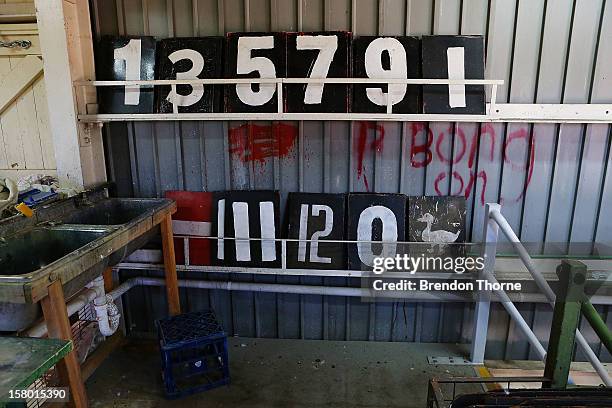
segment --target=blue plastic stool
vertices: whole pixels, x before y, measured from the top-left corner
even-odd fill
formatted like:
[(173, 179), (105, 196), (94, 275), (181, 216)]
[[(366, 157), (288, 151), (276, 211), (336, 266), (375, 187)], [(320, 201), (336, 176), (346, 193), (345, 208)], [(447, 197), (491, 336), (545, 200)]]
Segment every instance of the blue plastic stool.
[(222, 327), (217, 320), (214, 311), (207, 310), (199, 312), (187, 313), (163, 319), (157, 320), (158, 334), (161, 356), (162, 376), (166, 397), (173, 399), (225, 385), (230, 383), (227, 336)]

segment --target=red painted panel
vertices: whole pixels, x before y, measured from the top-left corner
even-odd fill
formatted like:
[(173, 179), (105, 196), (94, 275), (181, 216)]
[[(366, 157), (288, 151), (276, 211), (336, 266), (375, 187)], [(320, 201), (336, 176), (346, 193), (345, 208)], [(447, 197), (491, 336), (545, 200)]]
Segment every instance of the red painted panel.
[[(177, 204), (177, 212), (173, 215), (173, 220), (191, 221), (212, 222), (212, 203), (213, 193), (207, 192), (171, 191), (167, 191), (165, 197), (175, 200)], [(210, 256), (211, 240), (207, 239), (190, 239), (189, 257), (191, 265), (211, 265)], [(182, 238), (174, 238), (176, 264), (184, 264), (185, 260), (184, 253), (184, 244)]]

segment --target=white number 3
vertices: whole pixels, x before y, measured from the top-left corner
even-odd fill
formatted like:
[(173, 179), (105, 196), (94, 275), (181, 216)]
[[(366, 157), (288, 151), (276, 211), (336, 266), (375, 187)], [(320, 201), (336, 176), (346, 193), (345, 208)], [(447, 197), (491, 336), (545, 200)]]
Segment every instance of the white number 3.
[[(204, 59), (200, 53), (192, 49), (181, 49), (173, 52), (167, 57), (174, 64), (181, 60), (187, 59), (191, 61), (192, 67), (188, 71), (176, 73), (176, 79), (197, 79), (204, 67)], [(169, 102), (178, 106), (190, 106), (198, 102), (202, 97), (204, 92), (204, 88), (203, 84), (191, 84), (192, 91), (187, 95), (182, 95), (175, 92), (171, 91), (167, 97)]]

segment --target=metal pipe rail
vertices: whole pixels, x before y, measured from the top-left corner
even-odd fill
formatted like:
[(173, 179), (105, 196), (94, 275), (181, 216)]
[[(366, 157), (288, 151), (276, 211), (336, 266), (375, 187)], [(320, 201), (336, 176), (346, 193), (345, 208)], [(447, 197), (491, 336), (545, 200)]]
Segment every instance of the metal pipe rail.
[[(271, 84), (276, 86), (278, 95), (277, 112), (271, 113), (178, 113), (178, 107), (174, 104), (172, 113), (108, 114), (88, 114), (82, 111), (78, 116), (79, 120), (86, 123), (100, 123), (116, 121), (150, 121), (201, 120), (206, 121), (239, 120), (294, 121), (310, 120), (319, 121), (331, 120), (337, 121), (405, 121), (484, 122), (562, 123), (612, 123), (612, 104), (532, 104), (498, 103), (496, 99), (498, 87), (504, 84), (504, 80), (484, 79), (363, 78), (222, 78), (200, 79), (189, 79), (143, 80), (113, 80), (75, 81), (74, 85), (78, 87), (141, 86), (170, 86), (175, 92), (178, 85), (217, 85), (252, 84)], [(284, 112), (283, 99), (284, 85), (293, 84), (380, 84), (443, 85), (476, 85), (491, 86), (491, 92), (485, 108), (485, 114), (407, 114), (393, 113), (392, 97), (387, 99), (386, 113), (298, 113)]]
[(594, 307), (592, 303), (589, 299), (585, 298), (582, 303), (581, 308), (581, 312), (583, 316), (587, 319), (593, 329), (596, 333), (600, 339), (603, 345), (607, 348), (610, 353), (612, 353), (612, 334), (606, 324), (603, 320), (600, 315)]
[[(552, 289), (546, 280), (536, 268), (534, 262), (521, 242), (505, 218), (501, 213), (501, 207), (497, 204), (488, 204), (485, 214), (486, 219), (485, 228), (490, 227), (490, 221), (494, 221), (511, 243), (533, 278), (540, 290), (544, 293), (550, 304), (554, 307), (556, 296)], [(606, 386), (612, 386), (612, 379), (605, 368), (591, 348), (581, 332), (577, 328), (576, 333), (576, 339), (578, 344), (586, 354), (587, 358), (598, 374)], [(515, 314), (514, 310), (511, 314), (512, 318), (520, 325), (524, 320), (518, 311)], [(479, 346), (475, 351), (473, 346), (473, 355), (484, 355), (484, 346)], [(482, 325), (477, 312), (475, 320), (475, 326)], [(480, 326), (480, 331), (486, 333), (486, 327)], [(529, 335), (530, 342), (533, 342), (533, 336)], [(536, 343), (531, 343), (537, 348)], [(486, 273), (491, 273), (488, 269)], [(487, 302), (479, 302), (479, 304)]]
[[(474, 330), (471, 354), (472, 363), (483, 363), (486, 343), (490, 301), (500, 302), (525, 336), (541, 360), (545, 359), (546, 351), (513, 302), (545, 302), (554, 304), (554, 294), (545, 279), (536, 269), (535, 264), (502, 215), (498, 204), (487, 204), (485, 215), (486, 221), (484, 227), (485, 245), (482, 246), (485, 259), (485, 267), (481, 272), (480, 279), (486, 279), (493, 283), (498, 282), (494, 274), (498, 229), (502, 227), (502, 231), (508, 237), (519, 254), (521, 260), (544, 294), (533, 294), (513, 293), (509, 295), (502, 290), (495, 290), (493, 296), (478, 301), (475, 309)], [(272, 292), (342, 296), (368, 296), (359, 288), (345, 288), (318, 286), (262, 284), (250, 284), (218, 282), (199, 283), (199, 281), (181, 281), (181, 284), (200, 288), (234, 290), (246, 290)], [(259, 241), (277, 241), (281, 243), (281, 268), (246, 268), (190, 265), (189, 254), (190, 250), (189, 239), (198, 239), (241, 240), (241, 238), (179, 235), (183, 240), (185, 264), (176, 266), (178, 271), (245, 273), (284, 275), (296, 275), (305, 274), (304, 270), (286, 269), (287, 242), (300, 242), (305, 240), (293, 239), (274, 239), (250, 238)], [(579, 344), (585, 348), (587, 356), (606, 385), (612, 384), (606, 371), (578, 330), (577, 335)], [(144, 270), (163, 269), (163, 265), (152, 262), (128, 263), (117, 264), (116, 269), (139, 269)], [(450, 294), (435, 297), (422, 293), (412, 293), (405, 298), (417, 301), (429, 300), (446, 301), (460, 300)], [(324, 275), (337, 276), (349, 276), (360, 277), (365, 275), (363, 271), (339, 271), (327, 270)], [(611, 299), (604, 296), (597, 296), (592, 299), (595, 304), (609, 304)], [(418, 277), (448, 278), (449, 274), (426, 274)], [(148, 281), (141, 280), (137, 283), (131, 280), (131, 284), (162, 284), (154, 280)], [(340, 243), (358, 243), (361, 241), (336, 241)], [(403, 277), (404, 273), (398, 273), (396, 277)], [(464, 276), (459, 275), (454, 277), (461, 280)], [(415, 277), (409, 273), (405, 277)]]

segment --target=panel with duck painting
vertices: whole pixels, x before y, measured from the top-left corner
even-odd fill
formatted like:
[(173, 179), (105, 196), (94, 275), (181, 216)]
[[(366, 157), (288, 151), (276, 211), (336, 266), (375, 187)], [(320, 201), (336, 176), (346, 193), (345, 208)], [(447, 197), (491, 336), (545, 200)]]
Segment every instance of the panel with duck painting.
[(463, 256), (465, 246), (456, 244), (465, 242), (466, 236), (466, 201), (464, 197), (458, 196), (418, 196), (409, 198), (409, 232), (409, 241), (429, 243), (431, 245), (414, 245), (410, 252), (414, 256), (417, 251), (427, 256)]

